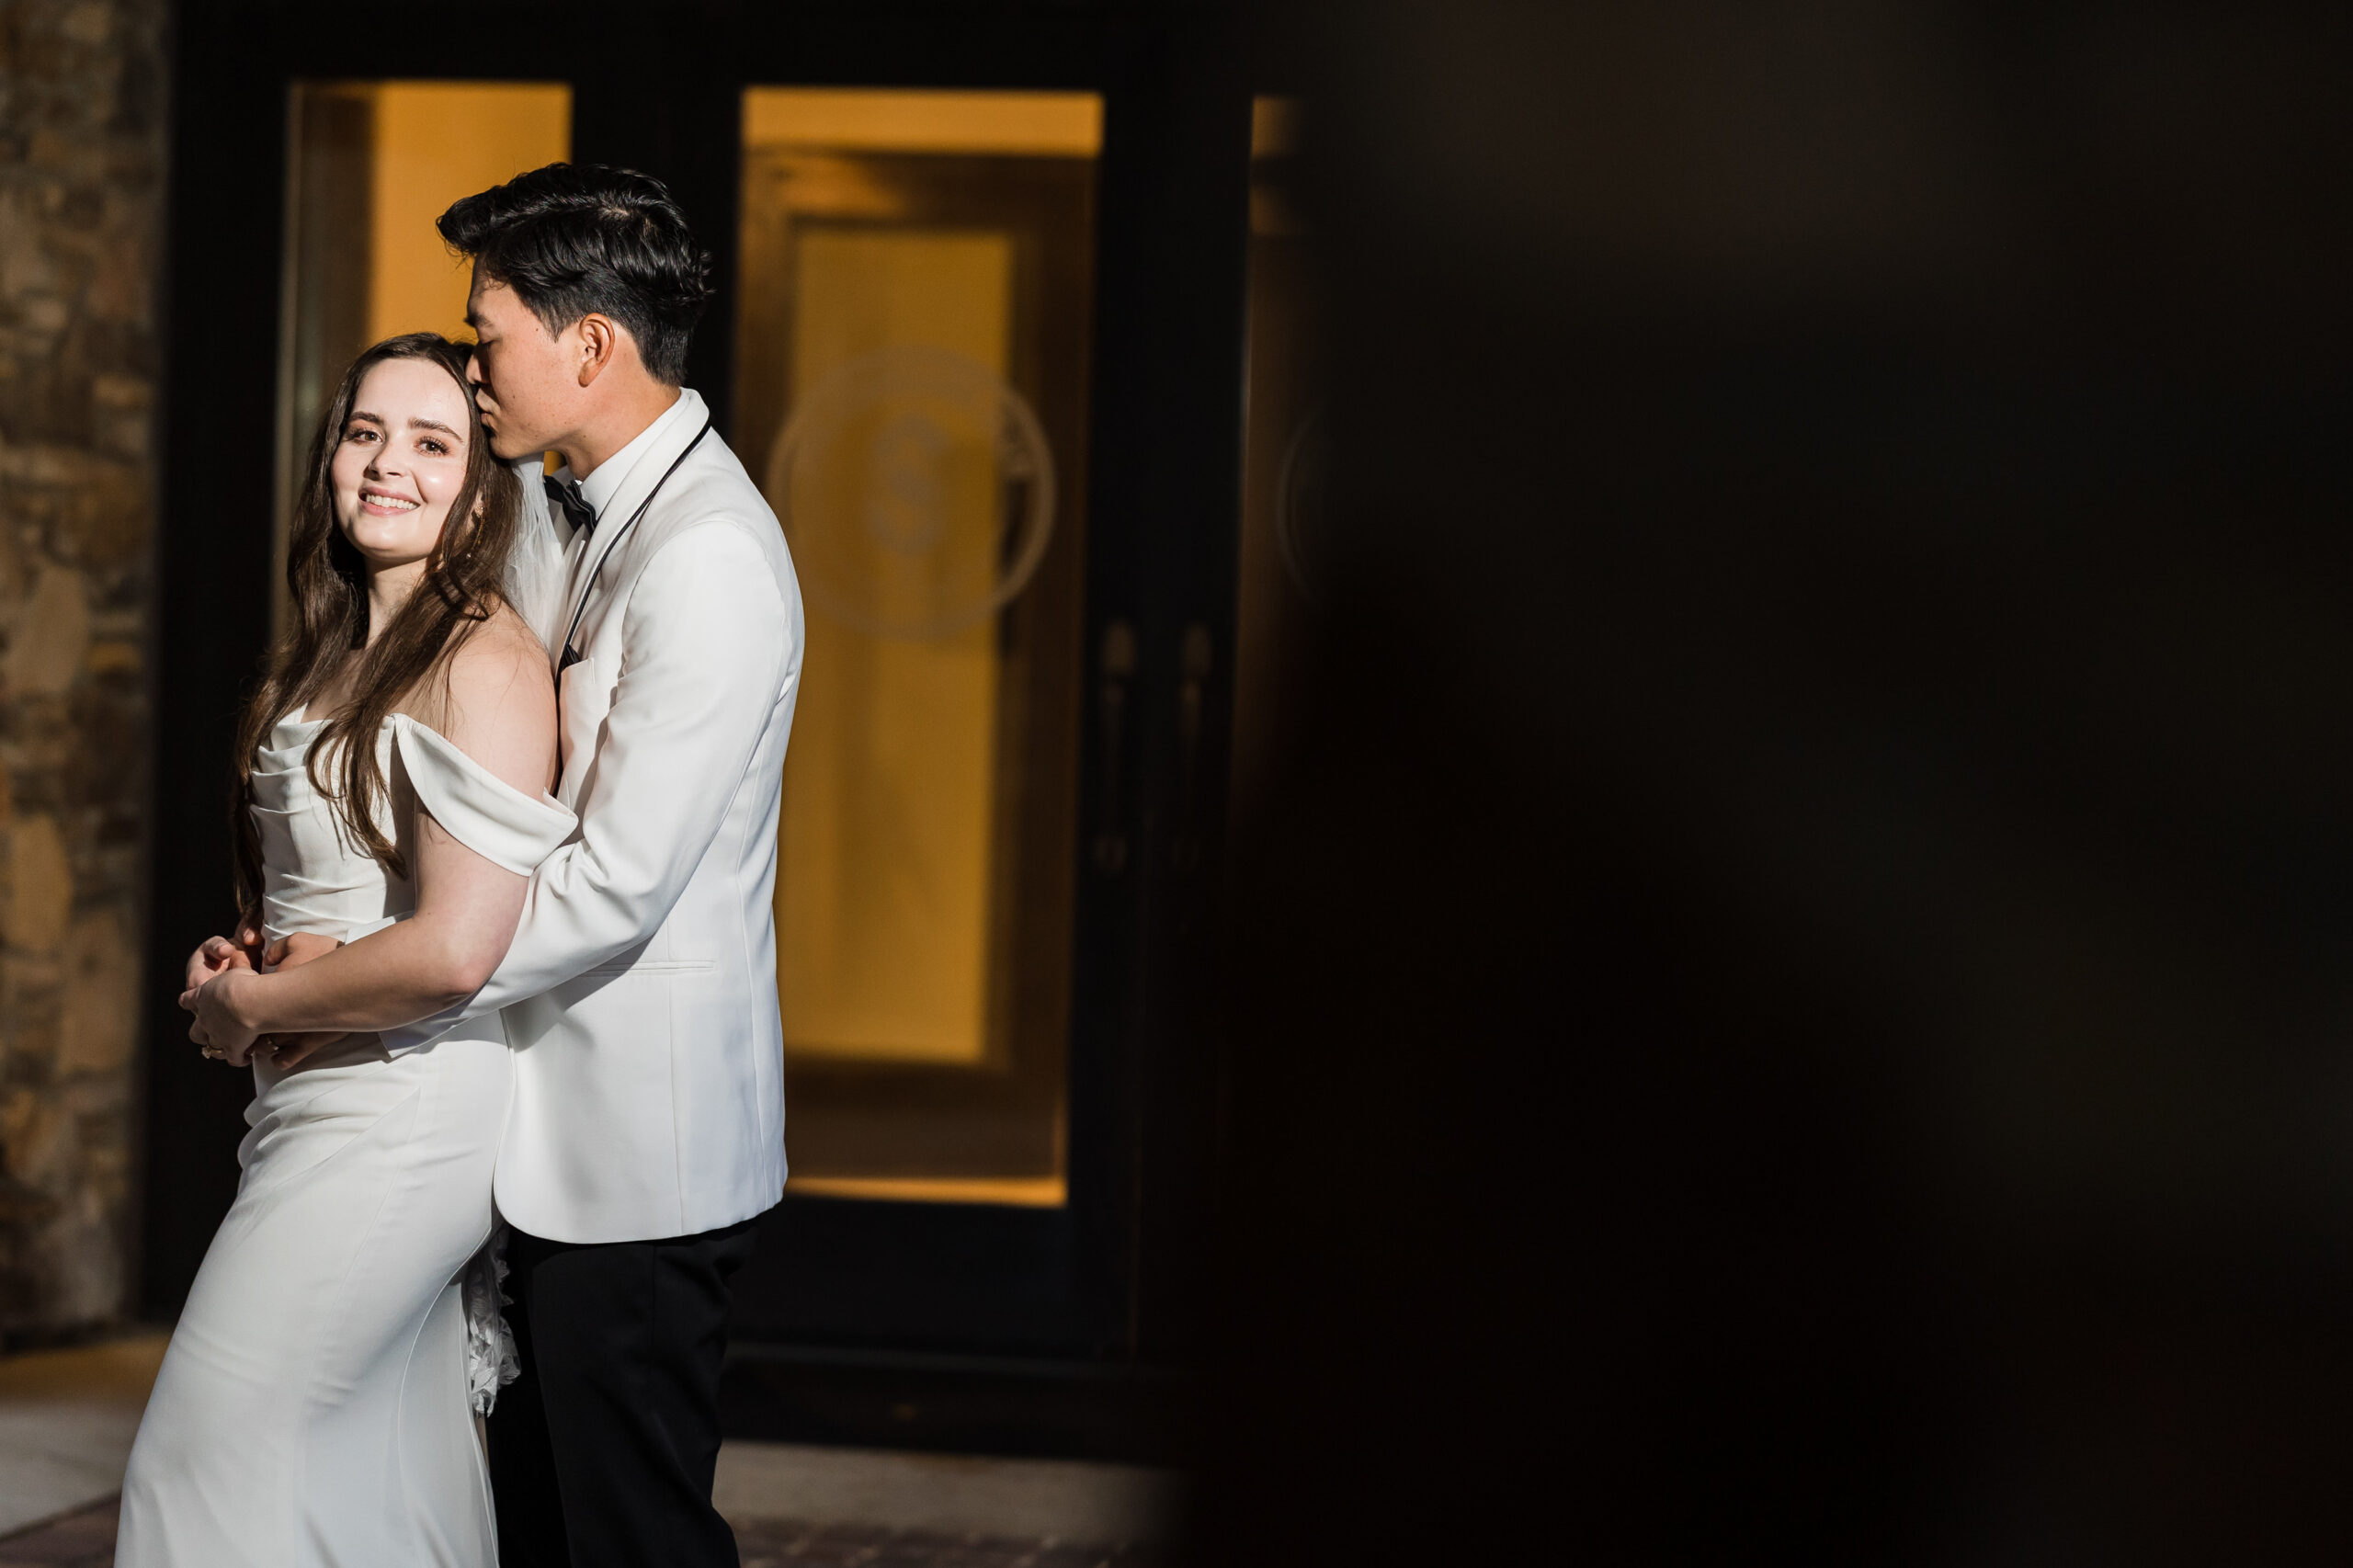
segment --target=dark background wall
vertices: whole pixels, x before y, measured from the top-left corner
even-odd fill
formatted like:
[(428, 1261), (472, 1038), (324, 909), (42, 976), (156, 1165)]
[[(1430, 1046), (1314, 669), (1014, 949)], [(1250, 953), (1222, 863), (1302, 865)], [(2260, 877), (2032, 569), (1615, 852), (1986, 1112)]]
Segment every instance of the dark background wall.
[(1311, 722), (1245, 848), (1236, 895), (1226, 1324), (1203, 1560), (1225, 1562), (2326, 1562), (2346, 1556), (2353, 1373), (2353, 481), (2348, 472), (2348, 21), (2323, 6), (1545, 5), (1519, 0), (1381, 0), (1302, 12), (1288, 34), (1312, 103), (1303, 200), (1322, 248), (1331, 327), (1335, 580)]

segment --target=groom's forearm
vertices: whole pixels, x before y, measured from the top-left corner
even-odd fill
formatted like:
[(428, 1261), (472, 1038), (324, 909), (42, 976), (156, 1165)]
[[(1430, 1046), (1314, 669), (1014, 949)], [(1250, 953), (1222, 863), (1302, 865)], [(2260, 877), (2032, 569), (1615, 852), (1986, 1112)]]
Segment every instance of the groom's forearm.
[(412, 916), (306, 962), (283, 969), (237, 991), (245, 1022), (260, 1033), (382, 1032), (432, 1015), (475, 994), (494, 971), (510, 946), (526, 892), (526, 878), (485, 858), (446, 835), (426, 812), (419, 810), (415, 850), (419, 904)]
[(248, 988), (243, 1020), (257, 1032), (266, 1034), (379, 1031), (393, 1028), (464, 1001), (482, 983), (482, 959), (434, 925), (408, 919), (296, 967), (280, 970)]

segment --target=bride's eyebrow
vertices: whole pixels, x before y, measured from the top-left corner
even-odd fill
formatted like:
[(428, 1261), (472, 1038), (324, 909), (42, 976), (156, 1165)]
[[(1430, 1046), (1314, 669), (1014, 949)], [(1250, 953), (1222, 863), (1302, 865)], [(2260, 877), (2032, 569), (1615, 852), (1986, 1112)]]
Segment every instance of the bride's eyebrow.
[(440, 432), (454, 437), (460, 437), (460, 433), (450, 426), (442, 423), (419, 417), (412, 417), (408, 422), (408, 427), (415, 429), (427, 429)]

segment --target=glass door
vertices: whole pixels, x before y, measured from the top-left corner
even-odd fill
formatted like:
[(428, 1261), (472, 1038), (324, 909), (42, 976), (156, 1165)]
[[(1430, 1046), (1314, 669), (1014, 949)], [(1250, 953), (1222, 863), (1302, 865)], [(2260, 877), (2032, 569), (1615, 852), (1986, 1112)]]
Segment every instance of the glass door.
[(1093, 94), (754, 88), (745, 94), (733, 411), (736, 447), (785, 526), (808, 604), (808, 647), (785, 781), (776, 907), (793, 1193), (866, 1199), (1060, 1207), (1068, 1200), (1066, 1087), (1095, 165), (1102, 110)]

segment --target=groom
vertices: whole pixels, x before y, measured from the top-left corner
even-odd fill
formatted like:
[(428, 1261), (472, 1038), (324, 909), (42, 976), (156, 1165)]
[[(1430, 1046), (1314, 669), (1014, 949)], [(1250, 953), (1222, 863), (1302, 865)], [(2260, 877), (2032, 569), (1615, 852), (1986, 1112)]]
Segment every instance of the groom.
[(561, 801), (580, 815), (578, 835), (534, 872), (514, 945), (489, 984), (462, 1006), (384, 1036), (388, 1046), (424, 1041), (463, 1018), (503, 1008), (517, 1080), (494, 1177), (498, 1209), (511, 1227), (506, 1289), (523, 1372), (499, 1396), (488, 1436), (503, 1568), (686, 1568), (738, 1562), (731, 1532), (710, 1501), (719, 1439), (716, 1397), (732, 1277), (749, 1256), (756, 1217), (779, 1201), (784, 1178), (782, 1074), (772, 905), (779, 789), (803, 643), (801, 597), (778, 521), (683, 380), (689, 335), (706, 302), (708, 259), (662, 184), (630, 171), (555, 164), (457, 203), (438, 221), (442, 236), (474, 261), (468, 320), (478, 336), (470, 372), (500, 458), (559, 453), (564, 469), (548, 481), (566, 547), (569, 590), (548, 642), (560, 675)]

